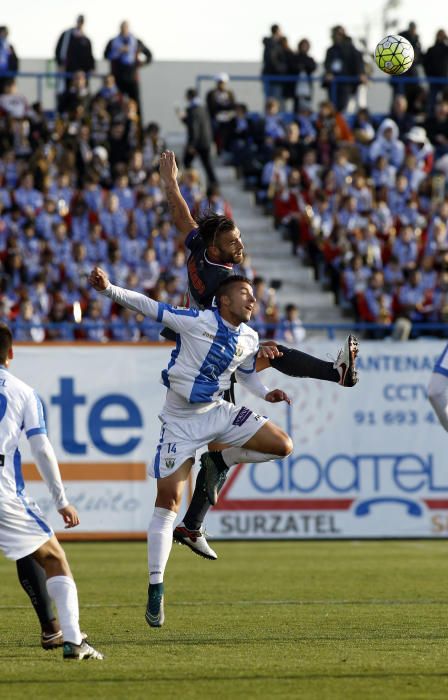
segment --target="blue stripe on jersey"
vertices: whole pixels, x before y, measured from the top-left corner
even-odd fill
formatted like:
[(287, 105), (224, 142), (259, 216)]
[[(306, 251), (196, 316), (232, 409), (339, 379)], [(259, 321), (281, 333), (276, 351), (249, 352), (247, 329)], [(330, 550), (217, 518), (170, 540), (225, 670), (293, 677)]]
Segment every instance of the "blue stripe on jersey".
[(21, 466), (21, 456), (19, 451), (17, 448), (14, 454), (13, 460), (16, 488), (16, 494), (20, 499), (28, 515), (35, 520), (35, 521), (46, 534), (51, 537), (53, 533), (51, 529), (29, 506), (23, 494), (24, 488), (25, 486)]
[(161, 375), (163, 384), (168, 388), (170, 388), (169, 373), (170, 370), (174, 365), (177, 359), (181, 349), (181, 337), (178, 333), (176, 336), (176, 345), (175, 349), (171, 352), (171, 358), (167, 368), (162, 371)]
[(158, 308), (157, 321), (162, 323), (163, 317), (163, 313), (166, 311), (174, 315), (183, 316), (197, 317), (199, 315), (199, 311), (194, 308), (186, 308), (180, 307), (178, 308), (162, 302), (158, 302)]
[(27, 431), (26, 432), (26, 436), (28, 439), (34, 435), (43, 434), (47, 435), (47, 431), (45, 427), (40, 427), (38, 428), (34, 428)]
[(13, 458), (14, 473), (16, 486), (16, 492), (17, 496), (21, 496), (23, 492), (25, 486), (21, 466), (21, 456), (19, 451), (16, 447)]
[(154, 472), (155, 478), (160, 478), (160, 457), (161, 449), (163, 444), (163, 440), (165, 431), (164, 427), (162, 426), (160, 438), (156, 450), (156, 454), (154, 460)]
[(217, 309), (214, 313), (218, 326), (213, 342), (194, 382), (189, 400), (192, 403), (199, 403), (211, 401), (213, 396), (219, 389), (219, 378), (229, 366), (234, 356), (239, 336), (239, 331), (232, 331), (226, 327), (222, 320)]
[(243, 369), (242, 367), (238, 367), (237, 370), (246, 374), (250, 374), (254, 372), (255, 371), (257, 355), (255, 355), (253, 360), (253, 364), (252, 368), (248, 369)]

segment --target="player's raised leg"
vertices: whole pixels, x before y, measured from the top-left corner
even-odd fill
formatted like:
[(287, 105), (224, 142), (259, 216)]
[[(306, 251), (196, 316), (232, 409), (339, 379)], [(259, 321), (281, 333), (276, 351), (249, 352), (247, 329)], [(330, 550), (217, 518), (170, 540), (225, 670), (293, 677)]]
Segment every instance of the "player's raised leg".
[(64, 640), (63, 655), (64, 659), (73, 659), (77, 660), (90, 659), (100, 660), (104, 657), (84, 640), (79, 625), (79, 609), (77, 588), (64, 552), (56, 537), (53, 535), (33, 553), (34, 558), (45, 571), (47, 578), (47, 589), (56, 606)]
[(227, 447), (221, 451), (209, 452), (204, 453), (201, 458), (201, 464), (204, 471), (205, 488), (208, 499), (212, 505), (216, 504), (219, 491), (224, 482), (230, 467), (240, 463), (260, 463), (283, 458), (291, 454), (293, 447), (292, 440), (281, 428), (268, 420), (254, 435), (241, 446)]
[(349, 335), (340, 349), (334, 362), (325, 361), (296, 349), (277, 344), (280, 355), (272, 359), (261, 357), (257, 359), (257, 371), (272, 367), (282, 373), (293, 377), (312, 378), (337, 383), (345, 387), (353, 387), (359, 381), (356, 369), (356, 358), (358, 354), (358, 342), (355, 336)]

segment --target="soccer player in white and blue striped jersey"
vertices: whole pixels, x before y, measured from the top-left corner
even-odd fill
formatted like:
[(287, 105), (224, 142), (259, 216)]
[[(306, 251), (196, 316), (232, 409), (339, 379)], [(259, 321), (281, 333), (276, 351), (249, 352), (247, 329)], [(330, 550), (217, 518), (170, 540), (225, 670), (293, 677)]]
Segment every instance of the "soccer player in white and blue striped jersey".
[(437, 416), (442, 427), (448, 432), (448, 343), (444, 349), (441, 355), (438, 359), (433, 370), (428, 388), (428, 398)]
[(168, 366), (162, 373), (162, 382), (167, 389), (166, 400), (160, 416), (162, 427), (159, 442), (149, 474), (157, 479), (157, 494), (154, 513), (149, 526), (148, 537), (149, 586), (146, 619), (150, 626), (158, 627), (163, 624), (163, 577), (172, 544), (174, 521), (181, 501), (183, 490), (198, 449), (214, 441), (227, 446), (219, 454), (219, 464), (225, 468), (243, 462), (263, 462), (285, 457), (292, 452), (292, 439), (279, 427), (244, 406), (236, 406), (223, 399), (224, 392), (229, 388), (232, 373), (236, 372), (239, 382), (255, 395), (273, 403), (290, 400), (284, 391), (265, 387), (257, 376), (255, 364), (259, 348), (258, 334), (245, 323), (251, 318), (255, 302), (250, 282), (242, 276), (229, 277), (221, 284), (216, 294), (217, 308), (203, 311), (176, 307), (157, 302), (141, 294), (112, 285), (101, 268), (95, 268), (90, 275), (90, 284), (117, 303), (163, 323), (177, 334), (177, 343)]
[(33, 499), (27, 495), (21, 467), (21, 458), (18, 445), (23, 430), (28, 439), (34, 460), (68, 529), (79, 524), (79, 518), (75, 508), (67, 500), (62, 482), (56, 457), (47, 435), (42, 404), (36, 392), (28, 385), (10, 373), (8, 367), (14, 355), (11, 330), (4, 324), (0, 324), (0, 548), (7, 557), (15, 561), (31, 555), (45, 572), (47, 589), (57, 608), (64, 644), (63, 656), (67, 659), (103, 658), (101, 654), (87, 644), (79, 628), (79, 615), (77, 589), (64, 552), (47, 520)]

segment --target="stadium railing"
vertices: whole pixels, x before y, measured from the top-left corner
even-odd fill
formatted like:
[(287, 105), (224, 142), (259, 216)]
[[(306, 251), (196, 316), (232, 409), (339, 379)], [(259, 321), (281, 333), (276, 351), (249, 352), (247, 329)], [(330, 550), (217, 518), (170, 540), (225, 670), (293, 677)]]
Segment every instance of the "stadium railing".
[[(58, 333), (57, 342), (66, 340), (71, 342), (77, 339), (84, 341), (99, 342), (95, 339), (83, 336), (92, 332), (103, 332), (111, 335), (111, 339), (118, 343), (120, 339), (113, 334), (127, 333), (137, 330), (144, 332), (147, 337), (141, 340), (157, 340), (158, 331), (162, 329), (162, 325), (152, 321), (147, 320), (142, 324), (136, 321), (132, 323), (124, 323), (120, 321), (91, 321), (87, 319), (81, 323), (69, 322), (52, 322), (44, 323), (17, 321), (7, 321), (19, 343), (25, 336), (33, 331), (48, 331)], [(341, 332), (363, 333), (367, 339), (381, 340), (394, 334), (394, 324), (380, 324), (364, 322), (352, 322), (348, 321), (341, 323), (303, 323), (303, 328), (311, 335), (320, 334), (331, 340), (336, 338)], [(416, 322), (411, 325), (410, 338), (424, 338), (444, 339), (448, 338), (448, 323), (426, 323)], [(276, 331), (287, 330), (291, 328), (288, 324), (255, 323), (249, 324), (263, 337), (275, 335)], [(124, 338), (122, 342), (129, 342), (131, 338)], [(42, 342), (38, 340), (33, 342)]]
[[(306, 77), (295, 75), (241, 75), (233, 74), (229, 76), (229, 82), (258, 82), (262, 84), (266, 93), (269, 93), (269, 87), (271, 83), (294, 83), (301, 82), (305, 83), (311, 82), (323, 88), (324, 74), (322, 74)], [(423, 84), (448, 85), (448, 78), (420, 76), (388, 76), (377, 75), (368, 77), (368, 83), (380, 83), (387, 84), (392, 88), (401, 91), (405, 89), (406, 85), (415, 84)], [(339, 84), (349, 83), (358, 85), (357, 76), (334, 76), (330, 82), (330, 98), (335, 103), (336, 99), (337, 88)], [(200, 74), (196, 76), (196, 89), (200, 95), (202, 83), (211, 81), (216, 83), (216, 75), (210, 74)]]
[[(42, 102), (44, 91), (44, 80), (53, 81), (55, 103), (64, 80), (73, 76), (73, 73), (49, 71), (44, 72), (28, 71), (13, 72), (9, 71), (0, 71), (0, 78), (31, 79), (35, 81), (37, 101)], [(263, 75), (231, 74), (228, 79), (232, 82), (259, 82), (268, 90), (270, 83), (306, 82), (310, 80), (314, 84), (322, 86), (323, 74), (315, 75), (309, 78), (295, 75)], [(448, 85), (448, 79), (422, 76), (409, 77), (403, 76), (398, 77), (377, 75), (369, 77), (368, 82), (388, 84), (392, 87), (404, 87), (408, 84), (433, 84)], [(336, 76), (331, 80), (330, 97), (334, 101), (338, 84), (345, 83), (356, 83), (356, 76)], [(216, 74), (198, 74), (196, 78), (196, 87), (199, 93), (203, 82), (216, 82)], [(96, 73), (89, 73), (89, 79), (103, 79), (107, 73)]]
[[(0, 71), (0, 79), (6, 78), (19, 79), (31, 79), (35, 81), (35, 88), (36, 100), (42, 104), (44, 92), (44, 81), (53, 81), (54, 97), (54, 106), (56, 109), (57, 100), (57, 96), (63, 88), (65, 80), (73, 77), (74, 73), (58, 72), (47, 72), (25, 71), (12, 72), (10, 71)], [(106, 77), (106, 73), (95, 73), (88, 73), (88, 78), (101, 80)]]

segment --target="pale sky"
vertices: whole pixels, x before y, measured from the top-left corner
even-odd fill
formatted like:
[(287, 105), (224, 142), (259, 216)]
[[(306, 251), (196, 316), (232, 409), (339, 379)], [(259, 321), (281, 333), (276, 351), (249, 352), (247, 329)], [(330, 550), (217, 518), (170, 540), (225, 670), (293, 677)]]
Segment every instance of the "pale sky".
[[(155, 60), (169, 60), (252, 61), (261, 59), (261, 38), (268, 34), (270, 25), (278, 22), (293, 46), (304, 36), (310, 39), (312, 46), (312, 55), (320, 61), (329, 43), (329, 27), (341, 23), (354, 38), (365, 34), (365, 25), (370, 25), (370, 49), (383, 35), (381, 16), (386, 0), (345, 0), (341, 3), (333, 0), (173, 0), (49, 0), (13, 0), (2, 5), (1, 22), (10, 28), (10, 40), (19, 56), (25, 58), (52, 58), (55, 44), (61, 31), (73, 25), (77, 14), (86, 14), (85, 31), (92, 41), (95, 57), (100, 59), (108, 39), (118, 34), (118, 25), (124, 18), (130, 21), (132, 31), (153, 51)], [(424, 48), (431, 45), (437, 28), (448, 28), (448, 18), (444, 26), (441, 0), (398, 0), (399, 7), (390, 13), (399, 19), (398, 29), (404, 29), (410, 20), (416, 21)]]

